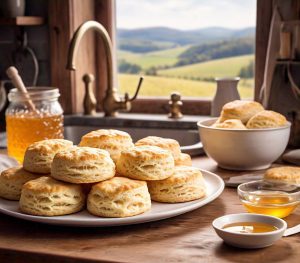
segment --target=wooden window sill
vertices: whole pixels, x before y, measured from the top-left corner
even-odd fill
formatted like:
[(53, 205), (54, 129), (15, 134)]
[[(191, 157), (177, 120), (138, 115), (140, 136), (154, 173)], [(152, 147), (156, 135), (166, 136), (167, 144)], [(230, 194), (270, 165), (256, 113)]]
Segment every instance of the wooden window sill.
[[(134, 101), (133, 100), (131, 112), (136, 113), (140, 113), (155, 114), (153, 113), (162, 114), (166, 114), (169, 110), (168, 101), (169, 103), (169, 98), (161, 98), (145, 97), (141, 97)], [(186, 115), (210, 115), (211, 100), (203, 98), (188, 98), (182, 100), (183, 102), (182, 112)]]

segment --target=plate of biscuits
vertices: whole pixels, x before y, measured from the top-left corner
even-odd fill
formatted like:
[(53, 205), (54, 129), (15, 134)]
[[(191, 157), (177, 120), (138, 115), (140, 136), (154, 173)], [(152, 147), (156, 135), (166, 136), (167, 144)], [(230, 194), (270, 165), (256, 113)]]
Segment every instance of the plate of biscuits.
[(136, 224), (170, 218), (194, 210), (211, 202), (221, 194), (224, 188), (224, 181), (215, 174), (192, 166), (191, 158), (188, 154), (181, 153), (179, 144), (176, 140), (152, 136), (141, 139), (134, 144), (129, 134), (123, 131), (103, 129), (91, 132), (83, 136), (78, 146), (73, 145), (71, 141), (60, 139), (45, 140), (34, 143), (27, 148), (24, 158), (23, 166), (12, 167), (2, 172), (0, 176), (0, 212), (18, 218), (31, 221), (66, 226), (98, 227)]

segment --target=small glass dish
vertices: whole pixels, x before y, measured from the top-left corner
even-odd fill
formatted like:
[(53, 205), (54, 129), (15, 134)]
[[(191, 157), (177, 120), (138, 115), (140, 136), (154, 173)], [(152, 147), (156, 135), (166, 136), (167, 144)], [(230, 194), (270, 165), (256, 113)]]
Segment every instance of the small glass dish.
[(241, 184), (238, 187), (238, 195), (242, 203), (245, 207), (248, 212), (269, 215), (278, 217), (283, 218), (289, 215), (296, 209), (300, 202), (300, 187), (293, 185), (284, 183), (276, 182), (271, 182), (263, 180), (259, 180)]

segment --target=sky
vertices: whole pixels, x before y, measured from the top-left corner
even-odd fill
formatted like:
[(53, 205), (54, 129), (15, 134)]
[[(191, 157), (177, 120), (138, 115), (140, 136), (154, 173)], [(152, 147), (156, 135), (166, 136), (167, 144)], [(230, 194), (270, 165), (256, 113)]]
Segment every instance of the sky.
[(143, 28), (148, 27), (163, 26), (185, 30), (216, 26), (231, 28), (242, 28), (255, 26), (256, 12), (256, 0), (117, 0), (117, 27), (130, 29), (135, 28)]

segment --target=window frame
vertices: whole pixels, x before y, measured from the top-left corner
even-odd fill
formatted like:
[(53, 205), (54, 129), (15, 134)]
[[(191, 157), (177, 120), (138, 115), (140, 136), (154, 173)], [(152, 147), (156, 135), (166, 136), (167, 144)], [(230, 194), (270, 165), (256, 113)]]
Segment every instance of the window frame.
[[(90, 72), (66, 72), (65, 65), (69, 43), (73, 34), (79, 25), (88, 19), (92, 19), (101, 23), (107, 30), (112, 40), (114, 47), (116, 43), (115, 32), (115, 26), (116, 4), (115, 0), (67, 0), (63, 1), (57, 0), (51, 0), (49, 3), (49, 21), (51, 48), (51, 75), (52, 85), (59, 87), (63, 83), (64, 87), (61, 90), (62, 96), (61, 101), (66, 113), (69, 114), (83, 112), (82, 104), (83, 96), (83, 85), (81, 78), (84, 73), (92, 73), (96, 76), (95, 83), (95, 94), (98, 102), (97, 110), (102, 112), (102, 106), (99, 102), (103, 100), (107, 83), (106, 76), (105, 54), (101, 39), (96, 36), (93, 44), (94, 52), (96, 52), (96, 57), (93, 65), (87, 67)], [(260, 88), (262, 84), (269, 29), (272, 13), (272, 8), (273, 0), (257, 0), (256, 38), (255, 65), (255, 94), (254, 99), (259, 101), (259, 96)], [(166, 113), (167, 111), (169, 98), (157, 97), (139, 97), (132, 104), (132, 108), (131, 112), (138, 113)], [(182, 113), (190, 115), (210, 115), (211, 99), (199, 98), (186, 98), (182, 97), (183, 102)], [(78, 61), (82, 60), (86, 61), (86, 55), (81, 52), (76, 59)], [(66, 34), (57, 34), (62, 31)], [(80, 12), (80, 16), (75, 16)], [(57, 46), (61, 47), (57, 51)]]

